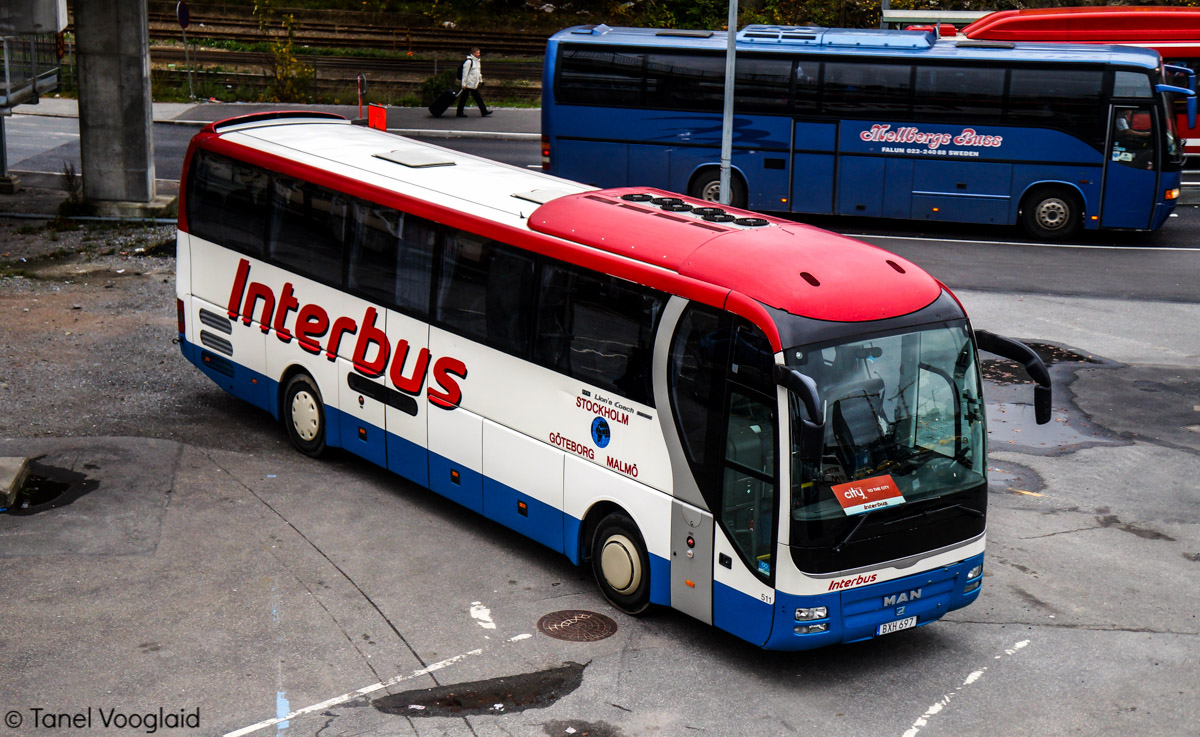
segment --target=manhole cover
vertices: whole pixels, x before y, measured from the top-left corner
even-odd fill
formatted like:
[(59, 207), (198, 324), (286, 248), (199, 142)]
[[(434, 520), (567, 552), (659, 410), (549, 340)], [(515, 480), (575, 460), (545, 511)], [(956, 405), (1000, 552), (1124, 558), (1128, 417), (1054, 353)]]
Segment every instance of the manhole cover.
[(542, 617), (537, 624), (538, 629), (546, 635), (562, 640), (580, 642), (596, 641), (607, 638), (617, 631), (617, 625), (614, 620), (600, 613), (578, 610), (564, 610), (550, 613)]

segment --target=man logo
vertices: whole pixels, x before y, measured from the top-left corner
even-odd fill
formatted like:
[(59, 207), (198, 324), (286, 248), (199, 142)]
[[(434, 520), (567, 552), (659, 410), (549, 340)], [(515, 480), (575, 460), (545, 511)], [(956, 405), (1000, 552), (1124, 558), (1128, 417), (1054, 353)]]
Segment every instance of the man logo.
[(919, 588), (902, 594), (888, 596), (883, 598), (883, 607), (890, 607), (915, 601), (920, 599), (922, 595), (922, 589)]

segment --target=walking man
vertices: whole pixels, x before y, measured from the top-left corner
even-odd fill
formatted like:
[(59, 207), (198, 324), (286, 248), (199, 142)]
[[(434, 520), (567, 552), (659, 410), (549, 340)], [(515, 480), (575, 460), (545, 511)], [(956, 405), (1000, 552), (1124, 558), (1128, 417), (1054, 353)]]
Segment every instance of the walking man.
[(462, 88), (458, 97), (457, 112), (457, 117), (466, 117), (464, 110), (468, 92), (470, 93), (479, 109), (482, 116), (486, 117), (493, 113), (487, 109), (478, 89), (482, 81), (480, 56), (482, 51), (477, 47), (473, 47), (463, 64), (462, 71)]

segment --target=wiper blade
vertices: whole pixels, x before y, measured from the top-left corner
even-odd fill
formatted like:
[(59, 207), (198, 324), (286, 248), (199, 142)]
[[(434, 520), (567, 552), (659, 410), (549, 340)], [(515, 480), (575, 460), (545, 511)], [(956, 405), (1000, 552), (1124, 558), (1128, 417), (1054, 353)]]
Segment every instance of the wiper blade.
[(977, 509), (960, 503), (956, 503), (933, 509), (928, 509), (918, 513), (895, 519), (888, 520), (883, 523), (885, 526), (909, 521), (921, 517), (926, 517), (948, 511), (958, 509), (973, 517), (980, 518), (984, 517), (984, 513)]
[(840, 541), (833, 547), (833, 553), (838, 554), (842, 550), (859, 531), (863, 526), (866, 520), (874, 512), (865, 512), (859, 519), (856, 525), (844, 535)]

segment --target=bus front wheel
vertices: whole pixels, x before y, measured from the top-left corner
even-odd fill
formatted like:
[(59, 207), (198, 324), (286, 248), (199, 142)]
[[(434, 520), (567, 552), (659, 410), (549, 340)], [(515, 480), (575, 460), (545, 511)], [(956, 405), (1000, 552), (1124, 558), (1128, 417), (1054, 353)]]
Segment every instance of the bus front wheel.
[(307, 374), (296, 374), (286, 385), (283, 400), (284, 423), (290, 439), (295, 447), (303, 453), (312, 457), (319, 457), (326, 450), (324, 408), (320, 392), (313, 380)]
[[(720, 185), (720, 173), (718, 169), (707, 169), (696, 176), (689, 188), (688, 194), (697, 199), (713, 202), (719, 202), (721, 190)], [(736, 173), (731, 172), (730, 179), (731, 198), (729, 203), (731, 207), (745, 208), (747, 203), (746, 186)]]
[(648, 609), (650, 601), (650, 572), (648, 555), (636, 525), (627, 515), (621, 512), (613, 512), (602, 519), (597, 527), (591, 543), (591, 563), (596, 580), (603, 594), (615, 607), (628, 614), (639, 615)]
[(1079, 227), (1081, 219), (1081, 207), (1075, 194), (1064, 188), (1057, 187), (1039, 190), (1028, 196), (1022, 209), (1021, 218), (1022, 225), (1030, 235), (1043, 240), (1059, 240), (1072, 236)]

